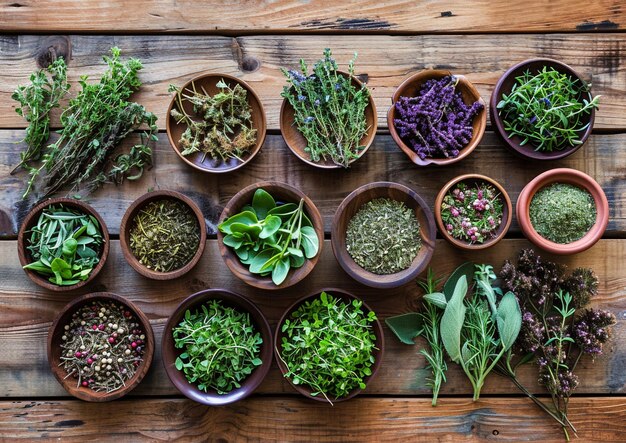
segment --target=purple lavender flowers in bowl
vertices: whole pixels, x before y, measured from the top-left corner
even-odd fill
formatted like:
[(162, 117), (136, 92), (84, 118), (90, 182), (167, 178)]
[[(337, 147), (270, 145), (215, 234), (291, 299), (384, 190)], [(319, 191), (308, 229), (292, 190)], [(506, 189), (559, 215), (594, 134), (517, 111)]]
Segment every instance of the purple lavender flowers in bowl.
[(420, 165), (436, 164), (443, 165), (458, 161), (471, 153), (482, 139), (486, 126), (486, 112), (484, 102), (475, 88), (463, 75), (452, 75), (449, 71), (435, 70), (425, 70), (411, 76), (398, 87), (392, 99), (392, 105), (388, 113), (388, 125), (392, 136), (398, 145), (411, 159), (414, 163)]

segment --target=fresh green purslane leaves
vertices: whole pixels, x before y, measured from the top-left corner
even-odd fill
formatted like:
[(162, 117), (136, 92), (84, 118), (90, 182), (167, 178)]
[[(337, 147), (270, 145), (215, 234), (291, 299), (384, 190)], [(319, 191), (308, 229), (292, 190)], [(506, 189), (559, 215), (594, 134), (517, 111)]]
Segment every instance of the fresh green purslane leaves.
[(281, 343), (276, 343), (279, 357), (288, 369), (285, 375), (296, 385), (305, 385), (312, 389), (311, 396), (321, 395), (329, 402), (346, 396), (355, 389), (366, 389), (365, 379), (372, 374), (372, 367), (375, 363), (376, 337), (372, 324), (377, 320), (374, 311), (365, 312), (363, 308), (363, 302), (359, 300), (346, 301), (323, 291), (319, 296), (300, 305), (279, 327), (283, 335)]
[(29, 230), (30, 236), (26, 247), (34, 261), (23, 267), (48, 277), (49, 281), (57, 285), (64, 286), (76, 284), (87, 279), (100, 260), (100, 255), (104, 241), (99, 223), (95, 217), (61, 205), (52, 205), (43, 210), (34, 227)]
[(241, 385), (257, 366), (261, 366), (260, 348), (263, 341), (262, 336), (251, 321), (249, 313), (240, 311), (225, 305), (219, 300), (211, 300), (202, 305), (200, 310), (186, 311), (183, 320), (172, 332), (176, 348), (184, 351), (175, 359), (175, 366), (179, 371), (183, 371), (188, 381), (197, 385), (198, 389), (205, 392), (213, 390), (220, 394), (227, 394)]
[(277, 204), (275, 200), (268, 192), (260, 188), (255, 191), (251, 205), (245, 206), (241, 212), (226, 219), (217, 227), (224, 235), (223, 243), (234, 250), (241, 263), (248, 266), (251, 273), (271, 277), (275, 286), (283, 283), (291, 269), (303, 266), (306, 260), (314, 257), (318, 254), (320, 241), (310, 220), (304, 212), (304, 199), (300, 200), (299, 204), (291, 203)]

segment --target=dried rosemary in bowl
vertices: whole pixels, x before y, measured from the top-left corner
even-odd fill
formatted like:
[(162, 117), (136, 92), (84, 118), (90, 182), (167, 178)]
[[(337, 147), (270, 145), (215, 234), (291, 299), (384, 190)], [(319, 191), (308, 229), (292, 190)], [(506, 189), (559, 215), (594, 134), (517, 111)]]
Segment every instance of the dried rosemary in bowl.
[(183, 202), (170, 199), (163, 199), (147, 203), (131, 221), (130, 234), (130, 250), (140, 263), (149, 269), (159, 272), (170, 272), (181, 268), (191, 261), (197, 251), (201, 237), (199, 223), (192, 209)]

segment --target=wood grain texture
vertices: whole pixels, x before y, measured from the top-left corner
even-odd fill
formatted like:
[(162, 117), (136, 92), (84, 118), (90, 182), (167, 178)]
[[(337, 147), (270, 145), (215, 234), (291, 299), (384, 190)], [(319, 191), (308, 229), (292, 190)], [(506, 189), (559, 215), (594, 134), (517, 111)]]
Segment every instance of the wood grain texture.
[[(132, 201), (151, 189), (168, 189), (181, 192), (192, 198), (199, 206), (204, 214), (209, 232), (214, 234), (217, 221), (223, 208), (232, 196), (247, 186), (262, 180), (274, 180), (288, 183), (300, 189), (311, 198), (320, 211), (325, 223), (325, 231), (330, 232), (332, 219), (339, 204), (352, 191), (362, 185), (376, 181), (391, 181), (403, 184), (416, 191), (431, 208), (440, 189), (452, 178), (470, 172), (487, 175), (502, 184), (514, 203), (525, 184), (542, 172), (555, 167), (568, 167), (580, 170), (592, 176), (603, 188), (609, 200), (610, 218), (606, 235), (623, 236), (626, 229), (626, 156), (622, 154), (626, 141), (626, 134), (610, 135), (592, 135), (588, 143), (576, 153), (565, 159), (547, 163), (530, 162), (519, 159), (509, 152), (493, 133), (488, 132), (478, 148), (467, 158), (457, 164), (441, 167), (418, 168), (400, 150), (389, 135), (377, 135), (373, 145), (363, 157), (348, 170), (321, 171), (305, 164), (292, 154), (278, 135), (269, 136), (256, 158), (242, 169), (219, 177), (195, 170), (178, 159), (162, 133), (155, 150), (155, 166), (138, 181), (118, 186), (106, 185), (86, 200), (103, 216), (111, 235), (118, 235), (122, 216)], [(15, 143), (23, 138), (24, 131), (5, 130), (0, 132), (0, 237), (14, 238), (25, 215), (34, 203), (34, 198), (23, 202), (21, 197), (26, 179), (25, 171), (10, 177), (9, 172), (19, 161), (20, 143)], [(514, 219), (510, 232), (519, 234), (519, 227)]]
[[(125, 263), (118, 241), (113, 241), (107, 265), (94, 283), (80, 292), (107, 291), (122, 295), (138, 306), (150, 320), (155, 333), (156, 351), (152, 367), (144, 380), (129, 396), (178, 394), (168, 380), (161, 362), (161, 337), (167, 318), (184, 298), (191, 294), (207, 288), (225, 288), (246, 296), (260, 308), (273, 328), (285, 309), (301, 296), (313, 293), (323, 287), (336, 287), (363, 298), (381, 319), (419, 309), (420, 293), (416, 284), (411, 283), (399, 288), (383, 290), (372, 289), (354, 282), (340, 269), (331, 251), (330, 242), (326, 241), (318, 264), (308, 277), (296, 285), (283, 291), (266, 291), (251, 287), (234, 277), (220, 257), (216, 240), (209, 240), (199, 264), (188, 274), (178, 280), (158, 282), (141, 277)], [(65, 396), (65, 392), (51, 374), (46, 359), (46, 338), (50, 324), (62, 307), (79, 294), (56, 294), (45, 291), (28, 279), (19, 265), (15, 241), (1, 241), (0, 246), (0, 348), (2, 363), (0, 367), (0, 397), (28, 397)], [(626, 393), (626, 351), (621, 345), (626, 339), (626, 276), (623, 271), (623, 258), (626, 254), (626, 240), (602, 240), (590, 250), (572, 257), (550, 257), (571, 267), (592, 266), (600, 281), (599, 293), (593, 305), (612, 311), (618, 319), (612, 343), (606, 349), (606, 354), (592, 363), (589, 359), (581, 362), (579, 374), (582, 382), (577, 392), (591, 394), (607, 394)], [(386, 346), (384, 361), (377, 377), (363, 394), (396, 395), (429, 395), (424, 381), (429, 375), (424, 359), (418, 355), (419, 346), (402, 345), (384, 325)], [(438, 240), (431, 265), (438, 275), (447, 275), (459, 264), (468, 260), (493, 264), (498, 270), (505, 259), (513, 259), (521, 248), (530, 246), (526, 240), (505, 240), (487, 251), (469, 252), (456, 250), (443, 240)], [(458, 367), (453, 364), (442, 393), (448, 395), (470, 395), (471, 387)], [(259, 390), (262, 394), (295, 393), (274, 365)], [(488, 379), (483, 391), (485, 395), (517, 393), (516, 388), (506, 380), (492, 375)], [(533, 391), (542, 392), (536, 383), (537, 371), (529, 366), (521, 370), (521, 381)]]
[(311, 64), (321, 58), (324, 47), (330, 47), (342, 70), (357, 51), (356, 75), (359, 79), (366, 80), (375, 100), (380, 129), (386, 127), (386, 115), (395, 89), (409, 75), (426, 68), (446, 69), (466, 76), (476, 87), (486, 103), (498, 78), (512, 65), (528, 58), (545, 57), (557, 59), (569, 65), (585, 79), (593, 83), (592, 93), (603, 95), (600, 108), (596, 115), (595, 129), (626, 128), (626, 114), (622, 111), (626, 105), (626, 67), (623, 36), (619, 34), (566, 34), (470, 35), (461, 37), (454, 35), (429, 35), (407, 36), (370, 35), (362, 36), (322, 35), (315, 37), (296, 35), (227, 37), (222, 36), (90, 36), (0, 35), (0, 63), (4, 71), (0, 81), (0, 128), (17, 128), (25, 126), (24, 120), (13, 111), (15, 103), (9, 97), (18, 84), (24, 84), (38, 65), (49, 63), (52, 53), (70, 58), (69, 75), (75, 95), (79, 75), (87, 74), (97, 79), (105, 69), (101, 58), (114, 45), (120, 46), (124, 57), (137, 57), (145, 63), (139, 77), (145, 84), (133, 98), (158, 115), (160, 128), (165, 126), (165, 115), (171, 96), (167, 91), (170, 83), (181, 85), (199, 74), (213, 72), (233, 75), (245, 81), (258, 93), (267, 114), (268, 130), (279, 129), (279, 112), (282, 101), (280, 94), (286, 82), (279, 68), (296, 68), (301, 57)]
[[(552, 420), (525, 398), (484, 398), (474, 404), (470, 399), (446, 398), (434, 409), (428, 399), (358, 398), (332, 407), (303, 398), (265, 398), (256, 396), (223, 408), (208, 408), (188, 400), (171, 399), (127, 400), (97, 405), (68, 400), (0, 401), (0, 439), (14, 441), (18, 438), (29, 440), (43, 438), (47, 440), (62, 438), (66, 441), (141, 441), (174, 440), (183, 442), (196, 441), (311, 441), (322, 442), (387, 441), (444, 442), (528, 441), (550, 443), (562, 443), (565, 437)], [(626, 426), (626, 399), (622, 397), (607, 398), (584, 397), (571, 399), (569, 417), (579, 431), (577, 442), (622, 442)]]
[(337, 2), (327, 0), (297, 1), (282, 0), (267, 2), (258, 1), (232, 2), (226, 7), (218, 0), (205, 1), (139, 0), (130, 3), (119, 0), (95, 3), (72, 0), (45, 2), (34, 0), (1, 0), (0, 15), (9, 18), (1, 23), (2, 30), (14, 32), (68, 32), (75, 31), (109, 33), (113, 32), (174, 33), (197, 32), (212, 33), (265, 32), (423, 32), (440, 33), (444, 32), (589, 31), (608, 31), (619, 30), (626, 25), (623, 8), (619, 1), (601, 0), (592, 2), (559, 0), (548, 3), (537, 0), (521, 3), (512, 3), (505, 0), (470, 2), (455, 0), (441, 4), (435, 1), (422, 2), (418, 5), (408, 0), (395, 0), (382, 3), (374, 0)]

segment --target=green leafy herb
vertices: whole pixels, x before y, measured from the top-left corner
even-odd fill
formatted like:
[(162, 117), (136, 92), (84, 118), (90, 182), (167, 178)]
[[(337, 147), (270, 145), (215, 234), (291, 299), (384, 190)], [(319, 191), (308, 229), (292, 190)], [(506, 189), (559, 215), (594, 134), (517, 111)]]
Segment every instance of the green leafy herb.
[(95, 217), (62, 205), (52, 205), (45, 208), (39, 217), (35, 226), (29, 230), (30, 234), (27, 244), (27, 249), (34, 261), (23, 267), (48, 277), (49, 281), (59, 286), (76, 284), (87, 279), (100, 260), (100, 255), (104, 241), (99, 223)]
[(291, 203), (277, 204), (272, 196), (260, 187), (255, 192), (251, 206), (246, 206), (243, 211), (224, 220), (217, 228), (226, 235), (223, 240), (225, 245), (233, 248), (242, 264), (248, 265), (251, 273), (263, 276), (271, 275), (274, 285), (280, 285), (286, 278), (290, 269), (302, 267), (306, 260), (315, 257), (319, 250), (319, 239), (309, 219), (304, 212), (304, 199), (300, 200), (299, 204)]
[[(248, 102), (246, 89), (239, 84), (232, 88), (222, 79), (215, 85), (220, 91), (211, 96), (203, 89), (198, 91), (194, 83), (191, 83), (191, 89), (182, 90), (174, 85), (170, 85), (169, 92), (176, 92), (176, 106), (171, 110), (170, 115), (175, 118), (176, 122), (187, 126), (179, 141), (182, 155), (186, 156), (198, 152), (203, 153), (201, 162), (208, 156), (213, 159), (219, 159), (223, 161), (232, 158), (242, 161), (242, 157), (256, 145), (257, 139), (257, 130), (253, 128), (252, 115), (252, 108)], [(185, 109), (185, 103), (190, 103), (193, 110), (192, 116)]]
[(415, 213), (402, 202), (386, 198), (379, 198), (370, 201), (361, 207), (357, 213), (350, 219), (346, 232), (346, 250), (357, 264), (368, 271), (378, 274), (392, 274), (408, 268), (418, 253), (421, 247), (420, 225)]
[(554, 183), (537, 191), (531, 201), (529, 211), (531, 223), (539, 235), (551, 241), (562, 244), (566, 244), (580, 239), (589, 231), (596, 221), (596, 209), (594, 200), (590, 193), (586, 190), (570, 184), (560, 183)]
[[(304, 60), (300, 60), (301, 72), (282, 69), (283, 74), (287, 77), (289, 85), (284, 87), (282, 97), (287, 99), (295, 111), (293, 123), (307, 141), (305, 151), (309, 153), (313, 162), (331, 160), (336, 164), (347, 168), (351, 160), (358, 158), (364, 146), (360, 145), (360, 141), (368, 132), (365, 110), (368, 106), (370, 93), (366, 86), (356, 87), (352, 84), (352, 79), (339, 74), (337, 64), (331, 55), (330, 49), (324, 49), (324, 58), (314, 65), (313, 73), (309, 75), (307, 65)], [(348, 69), (350, 76), (354, 75), (354, 59), (349, 62)]]
[(303, 303), (279, 326), (284, 335), (280, 344), (279, 357), (287, 367), (286, 377), (290, 378), (295, 385), (306, 385), (312, 388), (312, 396), (322, 395), (332, 405), (332, 399), (344, 397), (357, 388), (366, 389), (365, 379), (372, 374), (371, 368), (375, 361), (374, 354), (376, 337), (371, 324), (377, 319), (374, 311), (364, 312), (361, 301), (344, 302), (331, 294), (322, 292), (319, 297)]
[(241, 388), (241, 384), (262, 362), (260, 355), (260, 346), (264, 341), (251, 321), (249, 314), (224, 305), (220, 300), (212, 300), (201, 306), (201, 310), (191, 311), (187, 309), (183, 320), (173, 331), (175, 347), (184, 351), (175, 360), (176, 369), (183, 371), (188, 381), (196, 384), (201, 391), (215, 390), (219, 394), (226, 394), (237, 388)]

